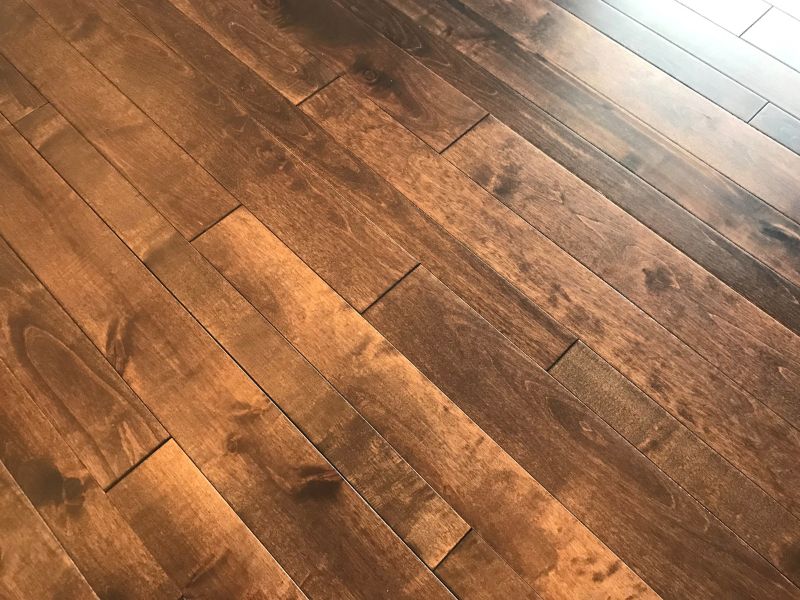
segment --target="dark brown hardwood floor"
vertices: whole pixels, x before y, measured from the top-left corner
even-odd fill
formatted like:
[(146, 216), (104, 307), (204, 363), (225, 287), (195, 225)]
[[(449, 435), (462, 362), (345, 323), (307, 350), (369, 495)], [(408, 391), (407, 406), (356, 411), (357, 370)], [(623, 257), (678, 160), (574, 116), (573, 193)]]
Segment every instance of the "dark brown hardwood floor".
[(800, 599), (800, 9), (794, 0), (19, 0), (0, 4), (0, 599), (425, 599), (430, 600)]

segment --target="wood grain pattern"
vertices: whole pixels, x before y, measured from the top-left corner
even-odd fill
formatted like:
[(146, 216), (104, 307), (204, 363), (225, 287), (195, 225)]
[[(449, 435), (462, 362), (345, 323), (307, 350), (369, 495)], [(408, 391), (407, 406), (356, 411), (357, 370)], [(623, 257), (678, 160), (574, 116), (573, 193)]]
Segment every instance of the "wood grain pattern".
[(4, 400), (0, 405), (0, 432), (3, 442), (0, 446), (0, 459), (87, 581), (101, 598), (139, 599), (178, 598), (180, 594), (138, 538), (108, 500), (105, 494), (5, 365), (0, 360), (0, 387), (4, 394)]
[(140, 195), (50, 106), (37, 110), (24, 124), (23, 133), (58, 172), (90, 205), (230, 354), (415, 552), (431, 567), (435, 566), (466, 532), (467, 525), (274, 328), (248, 303)]
[(170, 440), (110, 491), (110, 498), (144, 541), (186, 597), (288, 599), (300, 600), (306, 597), (216, 491), (174, 441)]
[(798, 154), (800, 154), (800, 120), (784, 111), (772, 104), (768, 104), (764, 109), (760, 111), (750, 123), (753, 126), (772, 138)]
[(0, 543), (3, 559), (3, 568), (0, 572), (0, 592), (9, 599), (41, 598), (56, 597), (66, 600), (79, 599), (97, 599), (96, 595), (37, 514), (4, 466), (0, 462), (0, 529), (3, 533)]
[[(497, 118), (678, 248), (720, 279), (795, 332), (800, 334), (800, 287), (787, 281), (610, 157), (448, 44), (445, 40), (418, 26), (405, 15), (384, 3), (365, 0), (350, 0), (348, 6), (356, 14), (458, 88), (490, 110)], [(681, 161), (670, 167), (678, 176), (661, 177), (674, 197), (676, 191), (685, 198), (698, 198), (707, 192), (713, 197), (726, 197), (710, 180), (699, 181), (690, 175)], [(775, 263), (791, 264), (778, 258), (792, 248), (791, 235), (781, 236), (779, 228), (765, 227), (765, 231), (772, 231), (784, 241), (771, 241), (775, 237), (763, 236), (773, 250), (760, 252)], [(746, 219), (736, 219), (744, 223), (740, 228), (729, 215), (734, 232), (741, 243), (741, 233), (751, 226)], [(551, 105), (557, 107), (582, 94), (576, 88)], [(554, 84), (541, 87), (535, 97), (539, 102), (558, 87)], [(466, 299), (465, 294), (435, 271), (438, 278)], [(725, 198), (729, 211), (736, 212), (734, 199)], [(595, 126), (599, 120), (581, 118), (585, 123)], [(487, 317), (499, 329), (510, 338), (509, 332)], [(429, 270), (432, 265), (422, 258)], [(744, 246), (752, 247), (754, 239)]]
[(683, 594), (696, 598), (744, 597), (761, 594), (791, 598), (796, 589), (653, 464), (583, 404), (579, 402), (423, 268), (418, 268), (378, 301), (364, 316), (479, 426), (615, 552), (660, 594), (671, 598)]
[(7, 198), (0, 213), (0, 232), (99, 348), (113, 349), (121, 376), (135, 391), (266, 547), (308, 595), (326, 598), (373, 598), (378, 596), (447, 598), (446, 590), (262, 392), (186, 312), (82, 200), (7, 125), (1, 129), (0, 178)]
[(576, 593), (587, 598), (629, 595), (636, 598), (650, 598), (656, 595), (626, 566), (565, 509), (365, 321), (251, 215), (240, 208), (195, 240), (194, 245), (259, 309), (459, 513), (543, 596), (568, 599)]
[(0, 113), (11, 122), (15, 122), (33, 110), (44, 104), (46, 101), (39, 92), (0, 54)]
[(352, 96), (339, 79), (302, 105), (306, 111), (428, 214), (560, 322), (569, 327), (616, 368), (651, 395), (700, 436), (796, 514), (800, 509), (799, 486), (789, 482), (800, 478), (795, 459), (800, 447), (800, 432), (756, 400), (737, 389), (721, 373), (618, 294), (441, 157), (425, 147), (373, 105)]

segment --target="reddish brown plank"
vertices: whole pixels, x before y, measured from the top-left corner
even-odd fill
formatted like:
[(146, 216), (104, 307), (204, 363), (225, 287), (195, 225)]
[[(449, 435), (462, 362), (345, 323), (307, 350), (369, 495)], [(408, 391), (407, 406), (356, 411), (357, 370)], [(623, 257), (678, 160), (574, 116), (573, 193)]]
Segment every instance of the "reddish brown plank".
[(39, 93), (16, 69), (13, 65), (0, 54), (0, 113), (11, 122), (15, 122), (33, 110), (47, 102)]
[(57, 171), (94, 209), (279, 406), (386, 521), (429, 566), (435, 566), (467, 531), (467, 525), (272, 326), (248, 303), (112, 168), (53, 108), (48, 106), (38, 110), (25, 121), (22, 132)]
[(110, 491), (110, 498), (133, 527), (186, 597), (226, 598), (301, 599), (307, 598), (255, 537), (174, 441), (170, 440), (149, 457)]

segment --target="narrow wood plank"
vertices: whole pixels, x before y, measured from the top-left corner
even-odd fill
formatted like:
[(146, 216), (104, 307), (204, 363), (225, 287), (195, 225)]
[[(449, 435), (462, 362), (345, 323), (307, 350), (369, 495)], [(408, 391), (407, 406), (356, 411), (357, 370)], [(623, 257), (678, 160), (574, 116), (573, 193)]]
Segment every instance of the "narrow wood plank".
[(742, 38), (794, 69), (800, 72), (800, 47), (798, 47), (797, 40), (800, 35), (800, 21), (780, 10), (773, 7), (752, 26), (747, 31)]
[(718, 598), (760, 595), (791, 598), (798, 590), (594, 413), (563, 390), (560, 385), (423, 268), (418, 268), (378, 301), (364, 316), (400, 351), (564, 505), (664, 597)]
[(0, 572), (0, 592), (11, 600), (22, 600), (29, 598), (97, 599), (96, 595), (25, 497), (4, 466), (0, 462), (0, 530), (3, 534), (0, 540), (4, 568)]
[(784, 12), (791, 15), (796, 18), (800, 20), (800, 4), (795, 0), (770, 0), (770, 4), (780, 9)]
[(386, 521), (429, 566), (434, 567), (467, 531), (468, 526), (397, 453), (252, 306), (171, 227), (51, 106), (38, 110), (25, 121), (22, 131), (51, 165), (92, 207), (233, 357)]
[(800, 120), (789, 114), (772, 104), (768, 104), (764, 109), (760, 111), (750, 123), (753, 126), (772, 138), (798, 154), (800, 154)]
[[(250, 214), (240, 208), (195, 240), (194, 245), (259, 309), (459, 513), (543, 596), (556, 598), (626, 596), (637, 598), (657, 597), (643, 582), (410, 363)], [(586, 560), (594, 566), (591, 572), (582, 568)]]
[(126, 359), (116, 361), (124, 378), (266, 547), (308, 595), (323, 598), (373, 598), (377, 596), (447, 598), (445, 588), (274, 405), (173, 298), (97, 216), (6, 123), (0, 127), (0, 178), (5, 194), (0, 215), (0, 232), (97, 346)]
[[(254, 119), (219, 89), (186, 64), (120, 5), (92, 0), (71, 0), (60, 3), (36, 0), (32, 4), (55, 26), (180, 144), (255, 213), (354, 306), (362, 310), (414, 265), (415, 261), (353, 207), (341, 199), (329, 185), (283, 147)], [(92, 22), (92, 28), (80, 27), (88, 20)]]
[(46, 102), (39, 92), (20, 74), (13, 65), (0, 54), (0, 114), (13, 123)]
[(637, 23), (602, 0), (554, 0), (555, 3), (682, 83), (743, 120), (749, 121), (767, 102), (758, 95)]
[[(795, 221), (800, 223), (800, 201), (794, 192), (800, 185), (800, 157), (754, 131), (747, 124), (695, 93), (548, 0), (533, 0), (529, 2), (504, 2), (500, 0), (464, 0), (466, 4), (512, 35), (529, 51), (540, 55), (571, 73), (705, 162)], [(393, 4), (412, 2), (420, 11), (421, 0), (392, 0)], [(604, 68), (610, 64), (616, 65), (614, 69)]]
[(743, 33), (769, 9), (769, 4), (761, 0), (740, 0), (734, 3), (723, 0), (678, 0), (684, 5), (716, 24), (726, 29), (737, 36)]
[(436, 569), (436, 573), (460, 600), (493, 600), (497, 598), (512, 598), (516, 600), (536, 600), (540, 598), (483, 539), (473, 529)]
[(185, 237), (192, 237), (236, 206), (237, 202), (130, 101), (39, 18), (31, 8), (19, 0), (12, 0), (0, 6), (0, 50), (97, 148), (148, 196)]
[[(334, 64), (359, 91), (372, 99), (404, 125), (437, 150), (441, 150), (486, 114), (484, 110), (348, 13), (346, 9), (333, 0), (288, 0), (277, 3), (265, 3), (255, 4), (246, 0), (223, 0), (224, 4), (235, 6), (253, 27), (267, 35), (276, 30)], [(179, 0), (183, 3), (195, 4), (199, 0)]]
[(551, 374), (673, 479), (702, 503), (746, 542), (765, 557), (796, 584), (800, 584), (800, 564), (797, 559), (797, 543), (800, 538), (800, 521), (772, 499), (761, 489), (705, 444), (701, 440), (584, 344), (578, 341), (550, 370)]
[(491, 116), (457, 141), (444, 155), (456, 166), (544, 234), (748, 391), (796, 426), (800, 428), (800, 338), (752, 305), (654, 233)]
[(4, 394), (4, 400), (0, 405), (0, 432), (3, 442), (0, 446), (0, 459), (97, 594), (102, 598), (110, 597), (124, 599), (178, 598), (180, 594), (174, 584), (161, 569), (140, 540), (109, 502), (105, 494), (8, 369), (4, 362), (0, 361), (0, 387)]
[(168, 436), (163, 428), (114, 370), (4, 242), (0, 239), (0, 355), (87, 468), (99, 485), (106, 488), (159, 445)]
[[(414, 24), (408, 17), (384, 3), (365, 0), (350, 0), (349, 7), (356, 14), (454, 85), (489, 109), (491, 113), (600, 192), (793, 331), (800, 334), (800, 287), (790, 283), (681, 207), (599, 149), (581, 137), (439, 38)], [(744, 226), (739, 226), (729, 212), (736, 212), (737, 200), (723, 193), (711, 180), (698, 178), (698, 173), (688, 173), (689, 163), (680, 163), (684, 167), (665, 170), (662, 179), (674, 197), (691, 199), (701, 197), (707, 191), (725, 199), (733, 232), (741, 239), (745, 228), (752, 228), (749, 218), (738, 219)], [(763, 241), (753, 236), (744, 239), (745, 247), (757, 244), (765, 245), (761, 253), (768, 259), (786, 256), (792, 242), (788, 234), (782, 242), (774, 241), (775, 237), (763, 236)], [(570, 98), (577, 99), (582, 95), (577, 88), (551, 104), (555, 107), (563, 106)], [(465, 294), (431, 268), (431, 264), (423, 258), (426, 265), (441, 280), (475, 307)], [(537, 101), (556, 90), (558, 85), (543, 86), (536, 96)], [(584, 123), (595, 127), (599, 120), (581, 118)], [(782, 229), (765, 227), (765, 231), (773, 231), (781, 238)], [(499, 327), (483, 313), (484, 317), (510, 338), (509, 332)]]
[(138, 0), (127, 5), (147, 27), (233, 97), (244, 103), (249, 114), (257, 117), (280, 141), (313, 170), (330, 182), (340, 194), (395, 240), (421, 260), (444, 281), (456, 290), (485, 317), (544, 365), (549, 365), (576, 339), (473, 255), (424, 216), (403, 196), (339, 145), (311, 119), (284, 100), (252, 71), (162, 0)]
[(446, 161), (412, 136), (377, 107), (350, 94), (344, 82), (335, 81), (302, 106), (325, 127), (426, 212), (558, 320), (566, 325), (600, 353), (607, 361), (660, 402), (667, 409), (796, 514), (800, 511), (800, 479), (796, 466), (800, 432), (756, 400), (740, 391), (725, 376), (581, 265)]
[(110, 497), (186, 597), (226, 598), (300, 599), (306, 597), (178, 446), (171, 439), (110, 491)]

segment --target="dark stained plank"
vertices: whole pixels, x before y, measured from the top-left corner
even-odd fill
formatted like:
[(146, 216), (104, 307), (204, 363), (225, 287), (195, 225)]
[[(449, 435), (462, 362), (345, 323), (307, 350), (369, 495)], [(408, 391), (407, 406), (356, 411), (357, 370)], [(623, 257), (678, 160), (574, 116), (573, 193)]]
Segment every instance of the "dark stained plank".
[[(526, 49), (561, 67), (649, 125), (718, 171), (796, 221), (800, 221), (800, 200), (794, 192), (800, 185), (800, 157), (756, 132), (745, 123), (684, 86), (548, 0), (530, 0), (526, 2), (504, 2), (500, 0), (464, 0), (466, 4), (510, 34)], [(391, 0), (395, 3), (412, 3), (418, 11), (429, 4), (422, 0)], [(614, 64), (613, 70), (605, 67)]]
[(800, 442), (800, 432), (752, 397), (740, 391), (721, 373), (511, 211), (373, 105), (350, 94), (344, 82), (337, 80), (303, 104), (304, 109), (428, 214), (560, 322), (570, 328), (614, 366), (796, 514), (800, 512), (800, 474), (795, 467)]
[(0, 215), (0, 232), (98, 348), (113, 350), (121, 375), (270, 552), (309, 597), (373, 599), (377, 596), (441, 598), (449, 596), (443, 586), (265, 395), (158, 282), (86, 204), (67, 187), (26, 142), (6, 124), (0, 130), (0, 180), (5, 194)]
[(794, 117), (772, 104), (768, 104), (756, 116), (750, 123), (753, 126), (772, 138), (798, 154), (800, 154), (800, 119)]
[[(362, 310), (414, 265), (415, 261), (348, 203), (343, 201), (329, 185), (283, 147), (255, 120), (218, 88), (194, 71), (121, 6), (94, 0), (69, 0), (59, 3), (37, 0), (31, 3), (167, 132), (171, 135), (219, 181), (229, 189), (354, 306)], [(88, 20), (92, 28), (82, 27)]]
[(159, 445), (168, 436), (163, 428), (102, 356), (4, 242), (0, 239), (0, 355), (77, 455), (100, 486), (106, 488)]
[(458, 545), (436, 569), (436, 573), (460, 600), (494, 600), (498, 598), (506, 598), (518, 600), (539, 600), (540, 598), (474, 530), (469, 532)]
[(657, 591), (666, 597), (715, 598), (756, 596), (793, 597), (798, 590), (728, 529), (595, 414), (576, 399), (423, 268), (419, 268), (393, 288), (364, 314), (369, 321), (472, 419)]
[(800, 45), (798, 45), (798, 36), (800, 36), (800, 20), (793, 17), (778, 9), (773, 7), (752, 26), (747, 31), (742, 38), (794, 69), (800, 72)]
[[(547, 598), (624, 597), (651, 598), (656, 596), (641, 580), (551, 496), (354, 310), (244, 209), (237, 210), (194, 241), (194, 245), (256, 306), (406, 459), (528, 583)], [(586, 571), (586, 561), (594, 566)]]
[(682, 4), (716, 24), (726, 29), (735, 35), (741, 35), (769, 9), (769, 4), (763, 0), (739, 0), (732, 2), (725, 0), (679, 0)]
[(797, 552), (800, 535), (800, 521), (772, 499), (760, 488), (732, 466), (584, 344), (578, 341), (550, 370), (551, 374), (673, 479), (696, 498), (746, 542), (765, 557), (796, 584), (800, 584), (800, 563)]
[(128, 8), (154, 32), (192, 65), (246, 106), (249, 114), (260, 118), (262, 124), (309, 167), (331, 183), (340, 194), (406, 249), (415, 255), (486, 318), (545, 366), (550, 364), (576, 339), (551, 319), (540, 309), (418, 211), (408, 200), (339, 145), (311, 119), (283, 99), (268, 85), (163, 0), (137, 0), (127, 4)]
[(3, 568), (0, 572), (0, 593), (10, 600), (22, 600), (30, 598), (61, 598), (65, 600), (96, 599), (96, 595), (33, 508), (4, 466), (0, 463), (0, 530), (3, 534), (0, 538), (0, 549), (3, 559)]
[(20, 119), (33, 110), (47, 102), (39, 93), (16, 69), (13, 65), (0, 54), (0, 114), (13, 123)]
[(430, 566), (435, 566), (468, 530), (467, 525), (272, 326), (248, 303), (140, 195), (50, 106), (38, 110), (27, 119), (22, 132), (59, 174), (79, 193), (245, 370), (415, 552)]
[(479, 124), (448, 149), (444, 155), (465, 173), (540, 231), (757, 398), (800, 428), (800, 338), (721, 283), (668, 243), (501, 123), (490, 117)]
[[(253, 27), (267, 35), (273, 30), (288, 36), (317, 55), (323, 56), (346, 74), (346, 78), (363, 94), (369, 97), (435, 149), (440, 151), (486, 114), (484, 110), (355, 18), (342, 6), (332, 0), (282, 0), (278, 2), (253, 3), (248, 0), (222, 0), (223, 4), (235, 6)], [(240, 55), (237, 43), (233, 52)], [(202, 0), (180, 0), (195, 3)]]
[(105, 494), (1, 360), (0, 363), (0, 384), (4, 397), (0, 407), (0, 459), (99, 597), (127, 599), (178, 598), (180, 594), (174, 584), (161, 569), (139, 539), (109, 501)]
[(758, 95), (629, 18), (602, 0), (554, 0), (555, 3), (679, 81), (741, 119), (749, 121), (767, 102)]
[[(600, 119), (596, 111), (611, 115), (611, 104), (591, 104), (596, 98), (584, 87), (536, 61), (526, 60), (504, 43), (501, 51), (491, 56), (502, 63), (517, 55), (524, 59), (515, 67), (523, 82), (533, 83), (539, 74), (542, 82), (528, 92), (543, 106), (604, 149), (597, 148), (452, 47), (386, 4), (361, 0), (350, 0), (350, 9), (480, 103), (516, 131), (739, 292), (794, 331), (800, 333), (800, 271), (794, 248), (800, 239), (800, 228), (685, 153), (670, 154), (667, 146), (640, 127), (617, 110), (615, 119)], [(791, 278), (792, 284), (669, 199), (672, 199), (705, 218), (733, 240)], [(459, 13), (450, 11), (438, 15), (436, 29), (449, 23), (464, 25)], [(496, 41), (504, 39), (500, 31), (490, 33)], [(667, 195), (660, 193), (645, 180), (665, 191)], [(485, 30), (476, 30), (473, 41)], [(611, 157), (626, 163), (626, 169)]]
[(306, 597), (178, 446), (171, 439), (109, 491), (109, 496), (186, 597), (206, 598), (301, 599)]
[(135, 180), (138, 189), (147, 195), (184, 236), (192, 237), (236, 206), (237, 202), (130, 101), (39, 18), (33, 10), (19, 0), (11, 0), (0, 5), (0, 51), (113, 163), (129, 178)]

